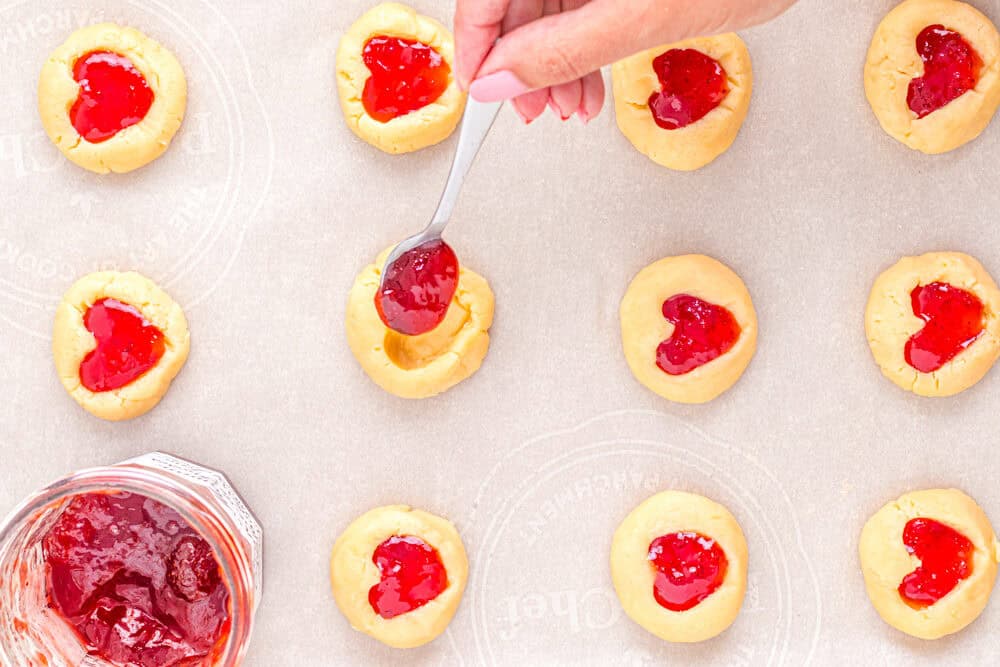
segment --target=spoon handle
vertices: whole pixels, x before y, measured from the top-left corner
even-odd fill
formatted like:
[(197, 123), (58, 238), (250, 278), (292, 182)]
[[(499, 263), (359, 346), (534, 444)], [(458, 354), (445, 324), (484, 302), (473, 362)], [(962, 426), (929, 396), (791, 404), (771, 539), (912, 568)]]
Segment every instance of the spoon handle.
[(443, 194), (430, 224), (425, 231), (424, 236), (439, 236), (450, 219), (458, 199), (465, 178), (498, 114), (503, 102), (481, 103), (469, 97), (464, 113), (460, 130), (458, 145), (454, 159)]

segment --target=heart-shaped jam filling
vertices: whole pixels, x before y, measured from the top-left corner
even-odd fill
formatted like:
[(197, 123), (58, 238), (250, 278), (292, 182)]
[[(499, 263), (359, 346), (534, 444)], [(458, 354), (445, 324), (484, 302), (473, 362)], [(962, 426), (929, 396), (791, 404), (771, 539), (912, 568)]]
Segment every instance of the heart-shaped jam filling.
[(403, 335), (417, 335), (430, 332), (442, 322), (457, 288), (459, 272), (458, 260), (453, 250), (443, 240), (434, 240), (411, 249), (394, 261), (387, 269), (380, 288), (375, 297), (375, 305), (381, 319), (386, 326)]
[(972, 293), (942, 282), (935, 282), (918, 286), (910, 293), (913, 313), (927, 323), (923, 328), (908, 339), (904, 348), (904, 356), (910, 366), (921, 372), (928, 373), (936, 371), (977, 340), (984, 330), (984, 307), (982, 301)]
[(418, 41), (386, 36), (375, 36), (368, 40), (363, 49), (363, 61), (371, 73), (364, 86), (362, 101), (369, 116), (384, 123), (422, 108), (435, 102), (447, 90), (451, 72), (450, 67), (437, 50)]
[(684, 375), (724, 354), (739, 340), (741, 328), (733, 315), (728, 309), (685, 294), (672, 297), (663, 303), (662, 314), (675, 328), (670, 338), (662, 342), (657, 348), (656, 357), (657, 366), (669, 375)]
[(729, 87), (726, 72), (719, 62), (699, 51), (692, 49), (671, 49), (654, 59), (652, 65), (661, 85), (661, 90), (653, 93), (647, 102), (654, 120), (662, 129), (673, 130), (685, 127), (699, 120), (721, 104), (729, 92)]
[(948, 29), (941, 25), (930, 25), (918, 34), (916, 48), (924, 64), (924, 76), (913, 79), (909, 85), (907, 97), (908, 106), (919, 118), (923, 118), (976, 87), (983, 62), (971, 45), (957, 32)]
[(380, 544), (375, 550), (372, 558), (381, 573), (381, 581), (369, 590), (369, 602), (374, 611), (383, 618), (390, 619), (418, 608), (433, 600), (448, 587), (447, 572), (436, 549), (415, 536), (392, 536)]
[(80, 88), (78, 97), (69, 112), (71, 123), (80, 135), (89, 143), (98, 143), (108, 140), (124, 129), (140, 122), (145, 118), (154, 100), (154, 94), (144, 77), (126, 56), (107, 51), (95, 51), (84, 55), (75, 62), (73, 71)]
[(972, 575), (972, 561), (975, 548), (972, 542), (956, 530), (932, 519), (914, 517), (904, 526), (903, 539), (907, 552), (920, 559), (921, 563), (915, 570), (904, 577), (898, 587), (898, 591), (903, 600), (912, 607), (922, 609), (932, 605), (952, 591), (958, 583)]
[(729, 563), (722, 548), (712, 539), (695, 532), (685, 531), (657, 537), (650, 545), (647, 557), (656, 571), (653, 591), (656, 601), (663, 607), (672, 611), (683, 611), (693, 608), (718, 589), (724, 581)]
[(81, 361), (79, 373), (82, 385), (91, 392), (105, 392), (121, 388), (136, 380), (155, 366), (164, 355), (166, 344), (163, 332), (146, 320), (138, 310), (132, 306), (110, 298), (99, 300), (87, 309), (83, 319), (84, 325), (94, 336), (98, 345)]

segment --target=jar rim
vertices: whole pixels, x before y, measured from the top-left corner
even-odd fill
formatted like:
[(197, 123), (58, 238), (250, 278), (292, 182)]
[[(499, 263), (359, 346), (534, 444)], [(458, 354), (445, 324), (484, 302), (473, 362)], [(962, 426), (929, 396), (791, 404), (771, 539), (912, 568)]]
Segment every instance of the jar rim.
[(111, 491), (120, 491), (144, 496), (168, 506), (175, 511), (209, 543), (218, 561), (223, 581), (229, 594), (229, 631), (224, 647), (213, 659), (212, 665), (220, 667), (237, 667), (244, 657), (253, 626), (255, 597), (251, 589), (256, 582), (252, 581), (252, 566), (247, 555), (238, 543), (238, 539), (219, 517), (221, 508), (212, 507), (199, 500), (196, 494), (185, 487), (184, 481), (165, 471), (144, 467), (134, 461), (126, 461), (116, 465), (87, 468), (74, 472), (43, 487), (28, 496), (5, 517), (0, 525), (0, 558), (6, 557), (6, 551), (11, 540), (21, 528), (37, 520), (39, 513), (56, 503), (78, 495)]

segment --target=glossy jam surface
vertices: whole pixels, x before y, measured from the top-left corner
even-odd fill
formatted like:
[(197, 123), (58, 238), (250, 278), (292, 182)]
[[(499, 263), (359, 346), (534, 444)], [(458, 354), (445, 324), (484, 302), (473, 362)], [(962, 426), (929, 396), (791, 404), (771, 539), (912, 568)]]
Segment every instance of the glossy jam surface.
[(431, 331), (443, 321), (458, 285), (459, 267), (457, 258), (453, 250), (443, 240), (435, 240), (416, 247), (405, 253), (386, 269), (380, 289), (376, 294), (375, 303), (379, 315), (385, 325), (396, 332), (406, 335), (418, 335)]
[(908, 339), (904, 347), (904, 358), (910, 366), (921, 372), (928, 373), (937, 371), (978, 338), (984, 330), (984, 306), (980, 299), (970, 292), (941, 282), (935, 282), (917, 287), (911, 292), (911, 302), (913, 313), (926, 322), (924, 327)]
[(932, 605), (952, 591), (958, 583), (971, 575), (974, 546), (965, 536), (948, 526), (928, 518), (913, 518), (904, 526), (903, 541), (908, 552), (922, 561), (915, 570), (904, 577), (898, 588), (899, 594), (908, 605), (917, 608), (924, 608)]
[(670, 49), (653, 60), (653, 68), (661, 84), (661, 89), (650, 96), (648, 106), (657, 125), (666, 130), (676, 130), (687, 126), (699, 120), (721, 104), (729, 92), (727, 74), (719, 62), (699, 51), (692, 49)]
[(728, 566), (728, 561), (722, 548), (712, 539), (695, 532), (679, 532), (658, 537), (649, 545), (648, 558), (656, 571), (654, 586), (654, 597), (661, 606), (672, 611), (683, 611), (693, 608), (719, 588), (725, 579)]
[(118, 666), (167, 667), (192, 664), (220, 650), (229, 632), (229, 594), (221, 578), (220, 568), (210, 547), (176, 511), (149, 498), (133, 494), (92, 493), (73, 498), (43, 539), (49, 604), (75, 628), (91, 654)]
[(80, 135), (89, 143), (98, 143), (108, 140), (124, 129), (140, 122), (145, 118), (154, 100), (154, 93), (143, 76), (126, 56), (106, 51), (93, 51), (79, 58), (74, 65), (74, 78), (80, 85), (79, 95), (69, 111), (71, 123)]
[(675, 326), (672, 336), (660, 344), (656, 352), (657, 366), (669, 375), (684, 375), (724, 354), (739, 340), (741, 328), (729, 310), (689, 295), (681, 294), (672, 297), (663, 303), (662, 310), (663, 316)]
[(980, 57), (969, 43), (960, 34), (941, 25), (930, 25), (918, 34), (916, 48), (924, 64), (924, 75), (910, 81), (906, 102), (919, 119), (931, 114), (976, 87), (983, 64)]
[(383, 618), (390, 619), (423, 606), (441, 594), (448, 586), (447, 572), (437, 551), (421, 539), (413, 536), (393, 536), (381, 543), (376, 549), (372, 558), (381, 573), (381, 581), (369, 590), (369, 602), (374, 611)]
[(94, 336), (98, 345), (82, 361), (80, 367), (80, 378), (84, 387), (93, 392), (107, 392), (126, 386), (143, 375), (156, 365), (165, 352), (165, 337), (157, 327), (146, 320), (135, 307), (107, 297), (96, 302), (85, 312), (83, 320), (85, 326)]
[(362, 101), (368, 115), (380, 122), (386, 122), (415, 111), (435, 102), (447, 90), (451, 72), (449, 65), (435, 49), (418, 41), (386, 36), (375, 36), (368, 40), (363, 50), (363, 61), (371, 73), (364, 86)]

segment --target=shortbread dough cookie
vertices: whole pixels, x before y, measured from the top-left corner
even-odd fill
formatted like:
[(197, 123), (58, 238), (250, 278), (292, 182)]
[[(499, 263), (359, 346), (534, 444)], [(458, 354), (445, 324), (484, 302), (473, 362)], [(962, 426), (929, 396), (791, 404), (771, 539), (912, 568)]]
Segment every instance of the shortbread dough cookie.
[[(750, 103), (753, 79), (750, 55), (743, 41), (734, 33), (694, 39), (649, 49), (612, 65), (612, 79), (617, 122), (621, 131), (637, 149), (655, 162), (671, 169), (686, 171), (698, 169), (710, 163), (732, 145), (745, 119)], [(674, 129), (666, 129), (654, 118), (654, 109), (660, 105), (675, 110), (681, 108), (683, 119), (671, 118), (669, 124), (683, 125)], [(662, 80), (660, 72), (671, 73)], [(692, 87), (692, 81), (699, 82), (699, 88)]]
[(166, 48), (137, 30), (108, 22), (83, 28), (75, 32), (49, 56), (42, 69), (38, 89), (38, 104), (43, 125), (49, 137), (71, 162), (96, 173), (129, 172), (150, 163), (164, 153), (181, 124), (186, 109), (187, 89), (184, 73), (178, 61)]
[(703, 255), (686, 255), (661, 259), (643, 269), (632, 281), (621, 303), (620, 312), (623, 349), (630, 369), (638, 381), (667, 400), (684, 403), (702, 403), (712, 400), (732, 386), (744, 372), (756, 349), (757, 319), (750, 295), (740, 277), (719, 261)]
[[(335, 542), (331, 560), (331, 576), (333, 593), (336, 603), (353, 628), (395, 648), (412, 648), (428, 643), (444, 632), (460, 604), (468, 578), (468, 561), (462, 541), (455, 527), (448, 520), (402, 505), (393, 505), (371, 510), (354, 521)], [(380, 594), (383, 590), (389, 593), (384, 599)]]
[[(997, 576), (997, 546), (994, 532), (987, 517), (972, 498), (955, 489), (934, 489), (908, 493), (884, 506), (868, 520), (862, 531), (859, 545), (861, 564), (868, 595), (877, 612), (887, 623), (903, 632), (922, 639), (935, 639), (960, 631), (977, 618), (986, 606)], [(949, 571), (955, 561), (963, 564)], [(936, 564), (942, 559), (943, 570)]]
[(738, 522), (725, 507), (700, 495), (676, 491), (665, 491), (651, 497), (634, 509), (621, 524), (614, 535), (611, 551), (611, 572), (614, 586), (624, 610), (636, 623), (661, 639), (672, 642), (700, 642), (716, 636), (728, 628), (738, 615), (745, 594), (748, 556), (746, 542)]
[(1000, 356), (1000, 289), (980, 263), (969, 255), (953, 252), (935, 252), (913, 257), (904, 257), (877, 278), (872, 288), (865, 313), (865, 325), (868, 342), (874, 357), (884, 375), (900, 387), (922, 396), (937, 397), (957, 394), (980, 381)]
[(353, 354), (369, 377), (386, 391), (402, 398), (425, 398), (444, 392), (476, 372), (480, 367), (489, 347), (489, 329), (492, 323), (494, 310), (494, 295), (485, 279), (464, 267), (460, 267), (458, 285), (444, 320), (430, 332), (415, 336), (403, 335), (388, 328), (380, 318), (375, 306), (375, 297), (379, 287), (382, 270), (391, 248), (381, 253), (374, 263), (367, 266), (358, 276), (348, 298), (346, 325), (347, 339)]
[[(950, 151), (974, 139), (987, 127), (1000, 104), (1000, 36), (991, 21), (974, 7), (955, 0), (906, 0), (890, 12), (880, 24), (873, 38), (868, 54), (864, 74), (866, 96), (883, 129), (891, 136), (911, 148), (930, 154)], [(908, 102), (913, 95), (914, 106)], [(923, 56), (917, 49), (925, 49)]]
[(52, 344), (56, 370), (65, 389), (82, 407), (95, 416), (112, 421), (131, 419), (149, 411), (160, 401), (187, 359), (190, 343), (188, 326), (182, 308), (149, 279), (137, 273), (100, 272), (84, 276), (68, 290), (56, 311)]
[[(415, 151), (443, 141), (452, 133), (459, 122), (465, 105), (466, 95), (459, 88), (454, 76), (454, 40), (449, 30), (439, 23), (402, 4), (389, 2), (378, 5), (366, 13), (352, 25), (340, 42), (336, 63), (338, 89), (341, 105), (347, 124), (358, 137), (388, 153), (397, 154)], [(397, 78), (408, 83), (401, 89), (390, 84)], [(399, 53), (409, 54), (405, 59), (409, 64), (401, 67)]]

